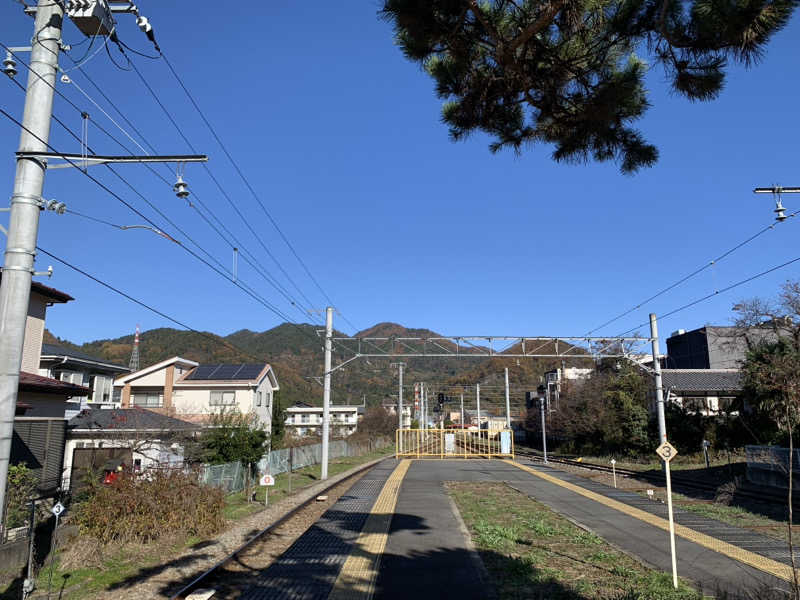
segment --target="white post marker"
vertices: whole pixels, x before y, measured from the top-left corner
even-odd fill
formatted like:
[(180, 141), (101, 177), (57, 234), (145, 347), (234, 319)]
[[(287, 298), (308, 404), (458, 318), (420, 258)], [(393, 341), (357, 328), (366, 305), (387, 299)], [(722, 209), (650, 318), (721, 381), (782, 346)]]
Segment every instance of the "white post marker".
[(613, 482), (615, 488), (617, 488), (616, 476), (615, 469), (616, 460), (612, 458), (610, 462), (612, 466)]
[(266, 487), (265, 492), (265, 507), (268, 506), (268, 486), (275, 486), (275, 480), (273, 476), (268, 473), (264, 473), (260, 479), (259, 484)]
[(674, 529), (673, 512), (671, 490), (671, 481), (669, 463), (677, 454), (677, 450), (667, 441), (665, 441), (656, 449), (656, 453), (663, 459), (665, 466), (665, 470), (668, 512), (671, 556), (672, 564), (673, 585), (676, 590), (678, 587)]

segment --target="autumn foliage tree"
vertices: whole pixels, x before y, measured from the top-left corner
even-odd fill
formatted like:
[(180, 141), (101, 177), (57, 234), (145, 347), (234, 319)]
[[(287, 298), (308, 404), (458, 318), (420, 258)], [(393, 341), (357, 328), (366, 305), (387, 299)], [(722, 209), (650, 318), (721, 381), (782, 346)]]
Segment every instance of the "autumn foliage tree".
[(793, 505), (794, 437), (800, 422), (800, 282), (786, 282), (776, 300), (755, 299), (739, 303), (734, 308), (738, 315), (737, 323), (741, 335), (746, 339), (749, 350), (742, 367), (745, 399), (757, 409), (769, 413), (778, 427), (785, 432), (789, 450), (789, 462), (785, 466), (788, 482), (787, 505), (788, 514), (787, 529), (794, 576), (793, 585), (793, 598), (800, 598), (800, 589), (793, 551)]

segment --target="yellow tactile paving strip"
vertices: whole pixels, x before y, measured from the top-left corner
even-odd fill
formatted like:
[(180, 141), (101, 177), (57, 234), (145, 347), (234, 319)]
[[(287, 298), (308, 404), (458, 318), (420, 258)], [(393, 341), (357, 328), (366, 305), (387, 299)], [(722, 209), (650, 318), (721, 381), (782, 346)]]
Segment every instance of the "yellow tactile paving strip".
[(391, 521), (395, 511), (400, 487), (411, 463), (409, 459), (404, 459), (396, 467), (385, 483), (367, 519), (350, 555), (345, 562), (329, 596), (329, 600), (365, 600), (373, 597), (380, 559), (386, 547)]
[[(792, 571), (790, 566), (746, 550), (676, 523), (675, 528), (676, 535), (752, 567), (787, 581), (792, 581)], [(548, 474), (531, 468), (511, 460), (504, 461), (537, 477), (564, 488), (654, 526), (669, 531), (669, 524), (666, 520), (636, 508), (552, 476)]]

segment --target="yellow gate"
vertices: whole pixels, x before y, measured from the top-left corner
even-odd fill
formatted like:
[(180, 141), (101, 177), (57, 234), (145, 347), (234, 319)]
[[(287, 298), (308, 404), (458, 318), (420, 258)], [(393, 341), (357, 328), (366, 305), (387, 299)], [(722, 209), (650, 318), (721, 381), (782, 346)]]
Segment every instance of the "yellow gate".
[(491, 458), (495, 457), (514, 458), (514, 446), (513, 431), (509, 429), (396, 429), (396, 456), (407, 458)]

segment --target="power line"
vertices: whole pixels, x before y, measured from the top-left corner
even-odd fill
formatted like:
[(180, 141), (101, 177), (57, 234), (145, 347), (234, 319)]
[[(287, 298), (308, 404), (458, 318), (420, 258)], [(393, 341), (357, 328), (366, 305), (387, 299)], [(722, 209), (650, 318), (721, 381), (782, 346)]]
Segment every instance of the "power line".
[[(182, 243), (177, 244), (195, 258), (203, 263), (218, 274), (244, 291), (258, 302), (316, 342), (319, 341), (293, 322), (281, 311), (255, 292), (247, 285), (239, 281), (234, 281), (225, 271), (224, 267), (220, 270)], [(19, 121), (0, 107), (0, 113), (26, 131), (53, 152), (69, 163), (85, 176), (149, 223), (158, 229), (158, 225), (105, 185), (87, 172), (79, 168), (78, 164), (73, 161), (66, 155), (58, 151), (32, 132)], [(123, 181), (128, 182), (118, 174), (117, 174)]]
[[(233, 157), (189, 90), (161, 48), (159, 48), (159, 52), (170, 71), (213, 136), (255, 200), (313, 283), (332, 307), (336, 305), (322, 287), (273, 217), (236, 161)], [(340, 316), (352, 327), (355, 333), (360, 330), (340, 312)]]
[[(666, 313), (659, 315), (659, 319), (663, 319), (673, 315), (702, 302), (759, 278), (797, 262), (800, 261), (800, 256), (790, 260), (734, 283), (726, 287), (696, 299)], [(649, 324), (649, 320), (648, 322), (638, 325), (618, 335), (618, 337), (622, 336), (641, 328)]]
[[(236, 213), (267, 254), (273, 261), (286, 278), (303, 298), (309, 306), (314, 306), (310, 300), (302, 291), (280, 262), (269, 249), (265, 243), (230, 197), (227, 192), (207, 165), (203, 163), (203, 168)], [(172, 124), (181, 137), (193, 152), (196, 152), (193, 145), (173, 117), (147, 80), (142, 74), (134, 62), (127, 55), (120, 45), (120, 50), (137, 76), (153, 97), (156, 102)]]
[[(254, 255), (239, 241), (216, 215), (202, 202), (197, 194), (193, 192), (195, 200), (226, 232), (234, 241), (233, 243), (224, 236), (209, 220), (193, 202), (189, 202), (189, 206), (195, 210), (198, 214), (230, 248), (238, 248), (242, 250), (244, 260), (249, 264), (273, 287), (286, 298), (290, 305), (295, 306), (306, 318), (310, 314), (309, 307), (304, 307), (296, 298), (292, 298), (290, 293), (260, 265), (255, 265), (253, 261), (258, 262)], [(117, 112), (123, 119), (142, 139), (152, 152), (157, 153), (153, 145), (149, 143), (143, 134), (125, 116), (105, 94), (102, 90), (83, 70), (79, 70), (101, 94), (104, 98)], [(149, 153), (97, 103), (89, 94), (73, 81), (69, 81), (116, 126), (127, 137), (146, 154)], [(130, 154), (135, 155), (129, 148), (101, 128), (107, 135)], [(145, 163), (148, 169), (169, 187), (170, 183), (155, 171), (149, 164)], [(67, 57), (74, 61), (67, 53)], [(250, 256), (252, 260), (246, 256)]]
[[(159, 209), (155, 206), (136, 189), (125, 180), (109, 165), (104, 165), (110, 170), (138, 195), (156, 212), (183, 235), (202, 252), (225, 271), (228, 270), (221, 263), (185, 232)], [(309, 315), (309, 310), (303, 310), (284, 288), (259, 265), (255, 264), (244, 255), (244, 259), (271, 285), (284, 296), (291, 305), (297, 307), (305, 317)], [(242, 246), (218, 218), (200, 202), (199, 198), (197, 198), (198, 203), (218, 221), (239, 246), (235, 246), (221, 234), (217, 228), (191, 203), (189, 203), (199, 214), (231, 248), (238, 247), (242, 247), (243, 252), (252, 256), (251, 252)], [(84, 90), (75, 84), (81, 93), (86, 97), (130, 139), (141, 149), (144, 150), (140, 144), (102, 109)], [(39, 79), (54, 90), (57, 94), (63, 98), (77, 111), (83, 116), (87, 114), (66, 96), (44, 79), (36, 73)], [(134, 157), (134, 153), (126, 146), (96, 122), (92, 120), (96, 127), (130, 154)], [(53, 119), (83, 146), (84, 140), (79, 137), (65, 124), (54, 114)], [(146, 168), (168, 186), (171, 184), (162, 176), (155, 171), (149, 163), (144, 163)], [(24, 94), (25, 88), (15, 79), (9, 78)], [(14, 56), (27, 68), (30, 70), (29, 65), (22, 59), (15, 54)], [(87, 149), (93, 154), (95, 154), (94, 150), (87, 146)], [(12, 51), (0, 42), (2, 46), (10, 52)], [(90, 79), (93, 85), (99, 89), (99, 87)], [(137, 130), (140, 136), (144, 139), (144, 136)], [(78, 69), (87, 77), (82, 69)], [(70, 78), (70, 83), (75, 83)], [(106, 99), (110, 102), (107, 97), (103, 94)], [(127, 123), (131, 124), (126, 118)], [(148, 144), (153, 149), (152, 145)]]
[[(138, 195), (155, 211), (180, 232), (211, 260), (218, 265), (219, 269), (210, 264), (172, 236), (163, 232), (155, 223), (100, 182), (83, 170), (79, 171), (153, 226), (153, 231), (178, 244), (191, 255), (247, 293), (267, 308), (315, 342), (320, 341), (315, 337), (309, 334), (276, 307), (261, 296), (250, 286), (240, 280), (236, 280), (224, 265), (187, 234), (144, 196), (121, 175), (114, 170), (110, 165), (104, 165)], [(84, 143), (72, 130), (53, 114), (54, 119), (71, 135), (81, 143)], [(45, 145), (55, 153), (59, 155), (74, 167), (79, 167), (65, 155), (55, 150), (49, 143)], [(83, 115), (83, 111), (41, 77), (39, 78), (63, 97)], [(134, 155), (128, 148), (107, 131), (102, 131), (129, 153)], [(245, 260), (272, 284), (267, 275), (245, 256)], [(3, 114), (22, 128), (22, 124), (0, 108)], [(154, 175), (165, 181), (162, 176), (155, 172), (148, 164), (144, 163)], [(339, 354), (342, 346), (334, 344), (332, 349)], [(20, 83), (12, 79), (17, 86), (24, 91)], [(356, 353), (345, 345), (344, 349), (350, 352)], [(103, 223), (122, 228), (109, 222)], [(34, 135), (40, 142), (44, 143), (42, 139)], [(197, 212), (211, 225), (199, 211)], [(297, 305), (289, 299), (292, 305)], [(87, 147), (93, 154), (93, 150)], [(27, 67), (28, 65), (21, 61)]]
[(234, 345), (219, 337), (212, 336), (196, 329), (152, 306), (132, 296), (78, 267), (48, 251), (37, 245), (37, 250), (50, 257), (58, 262), (119, 295), (129, 300), (183, 328), (215, 342), (226, 346), (250, 358), (259, 361), (263, 359), (256, 357), (249, 352)]
[[(772, 223), (726, 251), (718, 257), (705, 264), (646, 299), (640, 302), (633, 307), (623, 312), (586, 333), (586, 335), (590, 335), (598, 330), (603, 328), (630, 314), (644, 305), (673, 289), (717, 263), (760, 236), (765, 233), (773, 229), (777, 223)], [(798, 214), (800, 210), (798, 210), (788, 216), (793, 217)]]

